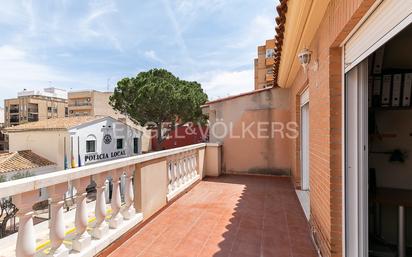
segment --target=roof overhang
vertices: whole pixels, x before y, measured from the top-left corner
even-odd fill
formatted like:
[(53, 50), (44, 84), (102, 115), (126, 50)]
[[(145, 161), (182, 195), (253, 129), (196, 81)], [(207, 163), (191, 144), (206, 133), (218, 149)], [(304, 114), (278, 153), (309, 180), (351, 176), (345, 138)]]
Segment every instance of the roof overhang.
[(280, 61), (278, 79), (278, 85), (283, 88), (287, 88), (291, 86), (301, 66), (297, 57), (298, 53), (305, 47), (309, 47), (316, 33), (328, 7), (330, 0), (307, 0), (303, 1), (299, 0), (288, 0), (288, 10), (286, 14), (286, 19), (282, 53), (282, 57)]

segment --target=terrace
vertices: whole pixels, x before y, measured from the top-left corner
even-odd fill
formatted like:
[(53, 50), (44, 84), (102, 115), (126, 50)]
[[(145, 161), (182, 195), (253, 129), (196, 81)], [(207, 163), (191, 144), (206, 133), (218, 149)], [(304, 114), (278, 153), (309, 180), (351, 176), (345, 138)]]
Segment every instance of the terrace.
[[(197, 256), (316, 256), (305, 217), (291, 183), (288, 177), (220, 175), (220, 165), (221, 145), (203, 143), (194, 145), (96, 164), (3, 183), (0, 184), (0, 198), (11, 196), (18, 210), (18, 233), (11, 235), (0, 240), (1, 256)], [(46, 187), (50, 204), (51, 216), (49, 221), (34, 225), (32, 205), (39, 201), (39, 191)], [(70, 211), (64, 212), (64, 195), (71, 186), (75, 188), (74, 206)], [(92, 179), (96, 183), (96, 191), (95, 201), (88, 201), (89, 196), (86, 189)], [(106, 195), (109, 178), (113, 183), (110, 201)]]

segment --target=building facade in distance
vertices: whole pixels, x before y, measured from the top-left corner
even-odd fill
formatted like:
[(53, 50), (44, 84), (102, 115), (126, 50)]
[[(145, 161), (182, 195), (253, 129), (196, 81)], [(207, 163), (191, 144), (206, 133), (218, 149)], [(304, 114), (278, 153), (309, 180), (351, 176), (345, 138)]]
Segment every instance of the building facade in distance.
[(255, 80), (255, 90), (273, 86), (273, 68), (275, 53), (274, 49), (275, 47), (275, 39), (266, 40), (266, 44), (258, 47), (258, 57), (254, 60)]
[(82, 91), (73, 91), (68, 93), (68, 109), (70, 117), (75, 116), (94, 116), (99, 115), (110, 116), (114, 118), (119, 118), (124, 116), (116, 112), (109, 104), (109, 98), (114, 92), (102, 92), (94, 90), (84, 90)]
[(26, 90), (19, 92), (17, 98), (9, 99), (5, 99), (4, 105), (5, 111), (5, 127), (13, 126), (29, 122), (39, 121), (54, 118), (67, 117), (67, 92), (64, 90), (51, 87), (52, 88), (46, 88), (42, 90), (32, 90), (30, 91)]
[(7, 128), (5, 130), (10, 139), (10, 151), (31, 150), (40, 155), (57, 164), (57, 170), (76, 167), (109, 160), (114, 159), (133, 156), (141, 153), (141, 140), (142, 132), (111, 117), (107, 116), (80, 116), (76, 117), (59, 118), (40, 121)]
[(69, 117), (84, 116), (108, 116), (112, 117), (133, 127), (138, 130), (143, 132), (142, 141), (142, 151), (146, 152), (150, 151), (151, 147), (150, 132), (143, 127), (136, 124), (129, 119), (124, 115), (114, 110), (112, 106), (109, 104), (110, 100), (109, 98), (114, 92), (102, 92), (94, 90), (84, 90), (82, 91), (73, 91), (68, 93), (68, 109)]

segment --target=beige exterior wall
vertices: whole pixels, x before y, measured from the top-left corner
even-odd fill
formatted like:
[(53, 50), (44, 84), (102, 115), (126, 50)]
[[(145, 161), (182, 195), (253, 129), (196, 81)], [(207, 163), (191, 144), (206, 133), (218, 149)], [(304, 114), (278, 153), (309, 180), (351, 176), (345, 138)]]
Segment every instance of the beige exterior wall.
[[(289, 152), (290, 144), (290, 140), (286, 134), (286, 129), (271, 136), (270, 132), (272, 124), (278, 129), (281, 123), (285, 125), (290, 121), (289, 100), (289, 90), (285, 89), (275, 88), (261, 91), (239, 97), (213, 102), (209, 104), (210, 137), (210, 142), (223, 144), (222, 151), (222, 173), (260, 173), (283, 174), (289, 174), (290, 170), (291, 160)], [(242, 132), (248, 125), (253, 134)], [(259, 135), (257, 131), (263, 128), (268, 130)], [(225, 132), (224, 127), (228, 128)]]
[[(69, 134), (63, 130), (57, 131), (32, 131), (12, 133), (9, 134), (9, 151), (31, 150), (35, 153), (55, 163), (58, 170), (64, 170), (64, 139), (66, 136), (66, 152), (68, 160), (70, 161), (70, 143)], [(47, 142), (56, 142), (52, 144)]]

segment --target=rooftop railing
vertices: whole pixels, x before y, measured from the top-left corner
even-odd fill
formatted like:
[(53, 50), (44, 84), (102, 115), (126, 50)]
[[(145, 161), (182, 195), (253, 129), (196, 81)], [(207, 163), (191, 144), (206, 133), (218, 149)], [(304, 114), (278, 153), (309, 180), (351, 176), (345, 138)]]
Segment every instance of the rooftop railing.
[[(99, 163), (87, 166), (66, 170), (0, 183), (0, 198), (6, 198), (11, 197), (13, 204), (17, 207), (18, 233), (0, 240), (0, 247), (5, 256), (30, 257), (39, 255), (58, 256), (94, 256), (129, 230), (161, 209), (180, 194), (192, 186), (205, 175), (207, 162), (205, 160), (207, 149), (214, 151), (220, 149), (218, 145), (202, 143), (173, 149)], [(43, 232), (33, 221), (33, 205), (43, 200), (40, 195), (38, 190), (47, 190), (50, 212), (50, 218), (48, 226), (42, 226), (46, 232), (46, 239)], [(65, 198), (69, 192), (74, 192), (72, 196), (75, 208), (71, 212), (64, 212), (65, 207)], [(95, 201), (88, 202), (91, 180), (95, 188)], [(107, 197), (109, 185), (110, 180), (110, 191), (111, 197)]]

